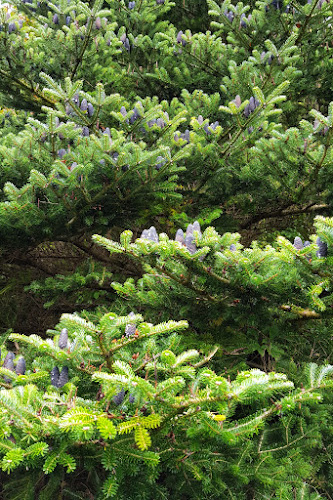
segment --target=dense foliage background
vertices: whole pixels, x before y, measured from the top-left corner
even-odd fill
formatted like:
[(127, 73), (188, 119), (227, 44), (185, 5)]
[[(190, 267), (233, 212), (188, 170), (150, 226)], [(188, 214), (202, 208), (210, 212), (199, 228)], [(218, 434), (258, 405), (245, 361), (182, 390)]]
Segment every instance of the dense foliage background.
[(332, 173), (333, 158), (332, 15), (330, 1), (291, 2), (275, 1), (238, 2), (146, 0), (47, 1), (15, 0), (0, 8), (0, 266), (1, 295), (0, 440), (1, 495), (5, 499), (94, 498), (155, 499), (161, 498), (306, 499), (333, 499), (332, 468), (332, 266), (333, 262)]

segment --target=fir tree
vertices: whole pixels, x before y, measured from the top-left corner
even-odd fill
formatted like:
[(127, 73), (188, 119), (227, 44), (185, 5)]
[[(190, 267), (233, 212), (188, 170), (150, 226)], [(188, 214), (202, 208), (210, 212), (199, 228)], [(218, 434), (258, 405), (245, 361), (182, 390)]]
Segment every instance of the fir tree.
[[(181, 2), (146, 0), (130, 4), (111, 0), (107, 2), (44, 3), (12, 2), (13, 10), (2, 8), (0, 42), (2, 103), (15, 108), (8, 118), (6, 109), (0, 141), (1, 177), (0, 234), (3, 247), (2, 273), (18, 294), (22, 292), (21, 275), (27, 286), (33, 278), (62, 276), (47, 291), (42, 300), (51, 306), (58, 299), (58, 309), (74, 310), (78, 307), (95, 307), (98, 301), (112, 299), (94, 273), (106, 277), (117, 269), (113, 266), (106, 269), (90, 238), (94, 233), (116, 237), (129, 226), (136, 232), (154, 221), (160, 231), (167, 231), (199, 217), (208, 224), (215, 219), (218, 231), (241, 231), (247, 242), (260, 235), (270, 243), (273, 236), (264, 232), (269, 222), (276, 228), (293, 227), (305, 236), (316, 213), (329, 213), (331, 186), (331, 91), (328, 86), (331, 48), (326, 42), (330, 27), (330, 6), (326, 2), (286, 5), (275, 3), (240, 4), (201, 2), (192, 10)], [(67, 280), (66, 274), (74, 270), (78, 280)], [(121, 270), (130, 276), (138, 270)], [(64, 280), (67, 298), (61, 293)]]
[(254, 2), (159, 0), (61, 0), (57, 1), (11, 0), (10, 7), (0, 7), (0, 275), (1, 291), (0, 442), (1, 496), (6, 499), (93, 498), (156, 499), (161, 498), (308, 499), (332, 499), (332, 269), (332, 137), (331, 38), (332, 10), (328, 0), (286, 3), (279, 0)]
[[(254, 369), (241, 372), (232, 381), (207, 367), (217, 349), (204, 356), (196, 349), (181, 351), (181, 333), (187, 326), (186, 321), (155, 324), (142, 322), (142, 316), (134, 314), (120, 317), (113, 313), (108, 313), (93, 322), (84, 316), (64, 314), (57, 329), (49, 332), (54, 339), (10, 334), (27, 361), (26, 373), (7, 369), (5, 361), (0, 369), (1, 432), (0, 441), (2, 495), (7, 500), (18, 498), (45, 499), (53, 496), (133, 499), (182, 498), (245, 498), (276, 494), (290, 499), (303, 492), (331, 491), (329, 483), (320, 484), (330, 457), (321, 453), (323, 419), (331, 419), (328, 408), (333, 369), (331, 365), (321, 366), (311, 363), (301, 377), (302, 387), (298, 388), (282, 374)], [(128, 326), (136, 323), (135, 333), (126, 336)], [(12, 353), (11, 359), (18, 367), (23, 361)], [(58, 382), (66, 370), (66, 381)]]

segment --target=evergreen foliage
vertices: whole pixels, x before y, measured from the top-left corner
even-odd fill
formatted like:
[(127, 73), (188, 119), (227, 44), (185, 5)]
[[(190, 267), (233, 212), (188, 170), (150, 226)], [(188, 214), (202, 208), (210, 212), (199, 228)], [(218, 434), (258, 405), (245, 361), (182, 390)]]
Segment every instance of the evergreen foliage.
[[(248, 365), (266, 370), (276, 369), (276, 363), (284, 365), (290, 358), (296, 361), (310, 359), (308, 346), (313, 340), (313, 331), (307, 332), (304, 323), (332, 322), (332, 258), (327, 250), (333, 246), (333, 219), (317, 217), (315, 224), (318, 234), (310, 237), (310, 242), (305, 247), (298, 236), (293, 243), (280, 235), (275, 245), (260, 246), (256, 241), (247, 249), (239, 243), (240, 235), (228, 233), (220, 236), (213, 227), (208, 227), (202, 234), (198, 222), (188, 225), (185, 233), (179, 228), (173, 241), (164, 232), (158, 236), (155, 229), (144, 230), (140, 238), (131, 244), (132, 233), (126, 230), (120, 237), (121, 244), (95, 234), (94, 240), (108, 249), (111, 254), (120, 252), (139, 261), (146, 273), (136, 282), (131, 278), (123, 284), (114, 282), (113, 287), (129, 304), (153, 318), (163, 320), (171, 316), (176, 319), (189, 318), (189, 323), (196, 335), (193, 340), (196, 345), (217, 341), (222, 346), (224, 369), (242, 369)], [(295, 345), (295, 335), (303, 337), (303, 342)]]
[[(253, 369), (241, 372), (232, 380), (218, 374), (207, 366), (217, 349), (206, 356), (194, 349), (181, 351), (181, 333), (188, 326), (185, 321), (153, 324), (144, 322), (140, 315), (118, 316), (109, 312), (95, 321), (76, 314), (64, 314), (57, 329), (49, 332), (52, 338), (43, 339), (35, 335), (11, 334), (10, 339), (16, 342), (27, 361), (26, 373), (17, 373), (0, 367), (1, 429), (0, 446), (3, 493), (5, 499), (20, 498), (45, 499), (55, 495), (65, 498), (185, 498), (248, 498), (249, 491), (256, 498), (277, 493), (282, 498), (292, 498), (303, 491), (316, 492), (330, 457), (321, 451), (323, 419), (332, 419), (328, 412), (333, 370), (331, 365), (310, 364), (301, 377), (303, 387), (297, 388), (284, 374)], [(59, 383), (59, 366), (69, 374), (64, 383)], [(126, 328), (135, 322), (135, 333), (126, 336)]]
[[(28, 286), (34, 278), (43, 280), (29, 288), (49, 306), (57, 303), (58, 311), (80, 307), (94, 308), (100, 300), (107, 305), (114, 297), (107, 293), (96, 273), (104, 277), (115, 270), (114, 265), (105, 269), (103, 258), (91, 244), (91, 234), (116, 237), (129, 226), (136, 232), (155, 221), (160, 231), (166, 231), (199, 217), (207, 224), (215, 219), (218, 231), (241, 231), (248, 243), (258, 235), (271, 241), (271, 236), (264, 233), (268, 221), (275, 221), (275, 228), (289, 227), (304, 236), (311, 230), (311, 214), (330, 212), (332, 186), (330, 173), (331, 155), (332, 92), (329, 85), (331, 46), (326, 42), (330, 32), (330, 4), (326, 2), (286, 5), (262, 2), (234, 5), (229, 2), (197, 2), (189, 7), (182, 2), (143, 0), (139, 2), (109, 1), (59, 3), (12, 0), (13, 9), (2, 8), (0, 40), (0, 97), (6, 106), (0, 138), (1, 180), (0, 235), (3, 246), (2, 273), (16, 293), (22, 293), (21, 275)], [(122, 269), (121, 275), (141, 274), (135, 269)], [(66, 275), (74, 272), (79, 280), (67, 280)]]
[(329, 0), (292, 1), (171, 0), (10, 0), (10, 6), (0, 6), (0, 277), (1, 332), (0, 377), (0, 495), (4, 500), (61, 498), (134, 499), (330, 500), (333, 496), (332, 465), (332, 265), (333, 231), (332, 206), (333, 119), (332, 64), (332, 9)]

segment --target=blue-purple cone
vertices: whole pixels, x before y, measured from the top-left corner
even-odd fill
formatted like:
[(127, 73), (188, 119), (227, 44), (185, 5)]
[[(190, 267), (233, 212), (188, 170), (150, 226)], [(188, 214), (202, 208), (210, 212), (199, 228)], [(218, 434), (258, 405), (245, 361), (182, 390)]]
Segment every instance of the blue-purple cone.
[(191, 236), (189, 235), (193, 236), (193, 229), (194, 229), (192, 224), (188, 224), (187, 228), (186, 229), (186, 236)]
[(318, 237), (316, 241), (316, 242), (318, 246), (318, 250), (316, 253), (317, 257), (322, 258), (327, 257), (328, 252), (328, 248), (327, 244), (320, 239), (320, 237)]
[(59, 348), (61, 349), (65, 349), (67, 348), (68, 338), (68, 331), (65, 327), (61, 332), (59, 337), (58, 344)]
[(234, 18), (234, 13), (231, 11), (225, 10), (224, 12), (225, 18), (226, 16), (228, 20), (232, 23), (232, 22)]
[(183, 245), (185, 245), (185, 238), (184, 233), (182, 229), (178, 229), (175, 236), (175, 241), (177, 241), (181, 243)]
[(8, 367), (14, 359), (15, 357), (14, 353), (10, 351), (9, 350), (5, 358), (3, 365), (4, 368), (10, 369)]
[(184, 35), (183, 31), (179, 31), (176, 38), (177, 43), (181, 43), (184, 47), (187, 44), (186, 39), (185, 41), (182, 37), (183, 33)]
[(137, 119), (141, 117), (141, 114), (140, 116), (139, 112), (136, 107), (134, 107), (133, 112), (133, 113), (130, 118), (130, 123), (133, 124)]
[(199, 238), (203, 237), (202, 236), (202, 234), (199, 222), (197, 221), (196, 220), (193, 224), (193, 231), (197, 231), (199, 234)]
[(87, 111), (88, 107), (88, 104), (87, 99), (84, 98), (81, 103), (80, 108), (83, 111)]
[(187, 249), (190, 253), (190, 254), (194, 254), (197, 250), (197, 248), (195, 244), (193, 235), (189, 234), (191, 235), (186, 236), (185, 239), (185, 245)]
[(16, 366), (15, 371), (17, 375), (24, 375), (26, 370), (26, 363), (24, 358), (22, 356), (18, 361)]
[(293, 246), (298, 250), (304, 249), (303, 248), (303, 244), (302, 239), (298, 236), (297, 235), (294, 239), (294, 241)]
[(160, 118), (159, 117), (156, 121), (156, 125), (161, 128), (163, 128), (165, 126), (165, 122)]
[(88, 103), (87, 112), (88, 110), (88, 115), (89, 117), (93, 116), (94, 112), (94, 108), (92, 104), (90, 103)]
[[(3, 364), (3, 367), (9, 370), (14, 372), (14, 364), (13, 360), (15, 356), (14, 353), (10, 352), (8, 352)], [(5, 376), (4, 378), (4, 382), (9, 383), (13, 380), (10, 378)]]
[(68, 381), (68, 367), (66, 366), (64, 366), (59, 376), (58, 383), (58, 388), (60, 388), (64, 386)]
[(148, 239), (155, 242), (159, 242), (159, 237), (155, 227), (153, 226), (151, 226), (148, 231)]
[(76, 106), (79, 106), (80, 105), (79, 94), (75, 94), (72, 100)]
[(158, 156), (156, 159), (157, 164), (156, 164), (155, 168), (157, 169), (155, 170), (160, 170), (166, 163), (167, 162), (162, 156)]
[[(126, 337), (130, 337), (135, 334), (136, 328), (136, 324), (132, 323), (128, 324), (127, 324), (125, 328), (125, 333)], [(131, 317), (135, 316), (134, 312), (132, 312), (128, 315)]]
[(113, 401), (117, 406), (121, 404), (123, 402), (125, 394), (125, 390), (123, 388), (119, 393), (114, 396)]
[(58, 155), (61, 160), (63, 157), (67, 152), (64, 148), (60, 148), (62, 149), (58, 150)]
[(54, 367), (51, 372), (50, 374), (51, 378), (51, 383), (54, 387), (58, 387), (59, 376), (59, 374), (60, 376), (58, 367)]

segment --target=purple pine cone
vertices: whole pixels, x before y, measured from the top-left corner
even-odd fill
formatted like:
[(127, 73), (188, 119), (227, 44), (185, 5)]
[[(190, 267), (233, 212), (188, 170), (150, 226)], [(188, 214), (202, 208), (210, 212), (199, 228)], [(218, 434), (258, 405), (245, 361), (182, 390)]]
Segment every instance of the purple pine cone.
[(18, 360), (15, 371), (17, 375), (24, 375), (26, 370), (26, 363), (24, 358), (22, 357)]
[(199, 234), (199, 238), (203, 237), (202, 236), (202, 234), (199, 222), (197, 221), (196, 220), (193, 224), (193, 231), (197, 231)]
[[(9, 351), (3, 363), (3, 367), (11, 371), (14, 371), (14, 364), (13, 360), (15, 356), (14, 353), (10, 352)], [(10, 378), (5, 376), (3, 380), (7, 383), (9, 383), (13, 380)]]
[(159, 237), (155, 227), (153, 226), (151, 226), (148, 231), (148, 236), (147, 238), (157, 243), (159, 242)]
[(57, 14), (54, 14), (53, 18), (52, 19), (54, 24), (59, 24), (59, 19)]
[(88, 137), (89, 135), (89, 128), (86, 126), (85, 125), (82, 129), (82, 136), (84, 137)]
[(12, 22), (8, 24), (8, 32), (11, 33), (17, 30), (17, 27), (15, 23), (13, 22)]
[(60, 388), (64, 386), (68, 381), (68, 367), (66, 366), (64, 366), (59, 376), (58, 383), (58, 388)]
[(120, 39), (122, 42), (125, 49), (129, 52), (130, 52), (130, 48), (129, 39), (126, 37), (126, 33), (124, 33), (120, 38)]
[(60, 349), (64, 349), (67, 347), (68, 339), (68, 331), (65, 327), (64, 330), (63, 328), (59, 337), (58, 344), (58, 345)]
[(176, 38), (177, 43), (181, 43), (184, 47), (187, 43), (186, 40), (183, 39), (182, 36), (184, 33), (181, 31), (179, 31)]
[(241, 99), (239, 95), (236, 95), (235, 99), (233, 101), (235, 104), (237, 108), (239, 108), (241, 104)]
[(160, 118), (159, 117), (156, 121), (156, 125), (161, 128), (163, 128), (165, 125), (164, 121)]
[(79, 94), (78, 94), (74, 95), (74, 96), (72, 100), (75, 105), (78, 106), (80, 105)]
[(139, 112), (136, 107), (134, 107), (132, 116), (130, 118), (130, 123), (133, 124), (137, 119), (141, 117), (141, 114), (140, 116)]
[(101, 19), (98, 17), (97, 16), (95, 23), (95, 27), (96, 29), (100, 29), (101, 27)]
[(318, 258), (322, 258), (327, 257), (328, 251), (328, 245), (324, 242), (322, 241), (320, 237), (318, 237), (316, 241), (316, 242), (318, 246), (318, 252), (317, 250), (316, 255)]
[(190, 254), (194, 254), (197, 250), (197, 248), (195, 244), (193, 235), (189, 234), (191, 235), (186, 236), (185, 239), (185, 245)]
[(58, 367), (54, 367), (51, 372), (51, 383), (54, 387), (58, 387), (59, 376), (59, 374), (60, 376)]
[(84, 98), (81, 103), (80, 108), (83, 111), (87, 111), (88, 107), (88, 104), (87, 99)]
[[(132, 323), (128, 324), (127, 324), (125, 328), (125, 333), (126, 337), (130, 337), (135, 334), (136, 328), (136, 324)], [(132, 312), (128, 315), (132, 317), (135, 316), (134, 312)]]
[(128, 8), (130, 10), (134, 9), (135, 5), (135, 1), (131, 1), (130, 3), (129, 1)]
[(114, 396), (113, 401), (117, 406), (121, 404), (123, 402), (125, 394), (125, 390), (123, 388), (119, 393)]
[(155, 170), (160, 170), (166, 163), (167, 162), (162, 156), (158, 156), (156, 159), (156, 162), (158, 162), (155, 167), (157, 169)]
[(94, 112), (94, 108), (92, 104), (90, 103), (88, 103), (87, 112), (88, 110), (88, 115), (89, 117), (93, 116)]
[(180, 242), (183, 245), (185, 245), (185, 238), (184, 233), (182, 229), (178, 229), (176, 233), (175, 240), (176, 241)]
[(62, 149), (58, 150), (58, 155), (61, 160), (63, 157), (67, 152), (64, 148), (60, 148)]
[(211, 128), (214, 132), (216, 129), (219, 124), (219, 123), (217, 120), (215, 123), (211, 123), (210, 125), (206, 124), (204, 127), (205, 133), (206, 131), (207, 135), (211, 135), (213, 133), (208, 129)]
[(234, 18), (234, 13), (231, 11), (226, 10), (225, 9), (224, 14), (231, 23), (232, 23), (232, 22)]
[(251, 97), (249, 101), (249, 104), (244, 108), (244, 112), (243, 112), (245, 117), (248, 118), (253, 111), (260, 105), (260, 102), (252, 96)]
[(130, 394), (129, 397), (129, 403), (133, 404), (135, 401), (135, 396), (132, 394)]
[(304, 249), (303, 248), (303, 243), (301, 238), (297, 236), (294, 239), (294, 241), (293, 246), (298, 250)]
[(194, 229), (192, 224), (188, 224), (187, 228), (186, 229), (186, 236), (193, 235), (193, 229)]
[(3, 365), (4, 368), (10, 369), (12, 369), (8, 367), (11, 366), (11, 361), (12, 363), (15, 357), (14, 353), (10, 351), (9, 350), (5, 358)]

